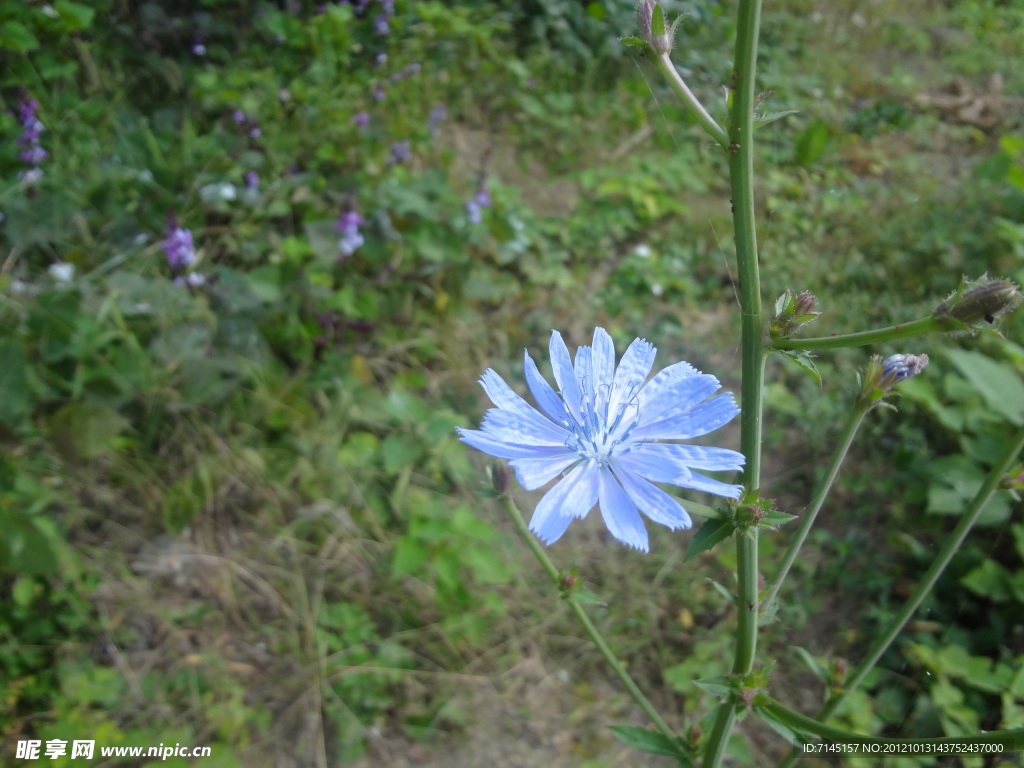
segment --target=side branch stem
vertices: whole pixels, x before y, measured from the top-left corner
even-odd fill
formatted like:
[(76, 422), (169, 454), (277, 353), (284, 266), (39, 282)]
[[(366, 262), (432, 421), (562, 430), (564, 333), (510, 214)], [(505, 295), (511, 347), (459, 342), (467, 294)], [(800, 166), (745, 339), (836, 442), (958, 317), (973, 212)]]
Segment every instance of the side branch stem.
[(991, 470), (961, 519), (909, 599), (884, 632), (880, 634), (863, 659), (850, 674), (841, 691), (819, 712), (817, 719), (824, 722), (837, 710), (847, 695), (858, 687), (934, 587), (937, 581), (976, 522), (981, 513), (1024, 447), (1024, 427), (1014, 435), (1005, 453)]
[(772, 348), (786, 350), (805, 350), (834, 349), (874, 344), (933, 333), (942, 333), (964, 329), (964, 325), (955, 319), (929, 316), (924, 318), (895, 326), (848, 334), (838, 334), (826, 337), (776, 339), (768, 342)]
[(669, 53), (659, 55), (656, 59), (657, 66), (683, 101), (693, 110), (698, 120), (706, 131), (710, 135), (724, 148), (728, 147), (729, 137), (708, 112), (682, 79), (671, 60)]
[(799, 527), (788, 548), (778, 574), (763, 603), (770, 608), (791, 568), (813, 524), (839, 473), (842, 464), (865, 415), (870, 408), (862, 406), (858, 403), (850, 413), (832, 457), (826, 474), (813, 499), (812, 503), (803, 516)]

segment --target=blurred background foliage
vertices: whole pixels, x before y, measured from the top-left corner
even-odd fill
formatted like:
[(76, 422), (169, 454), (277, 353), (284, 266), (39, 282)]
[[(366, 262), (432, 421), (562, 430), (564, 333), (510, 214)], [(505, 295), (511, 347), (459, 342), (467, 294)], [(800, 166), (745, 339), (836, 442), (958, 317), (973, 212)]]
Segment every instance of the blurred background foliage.
[[(527, 750), (524, 765), (625, 766), (604, 724), (642, 719), (628, 708), (487, 495), (486, 466), (455, 440), (454, 426), (475, 424), (488, 404), (473, 381), (486, 366), (521, 381), (521, 349), (541, 350), (552, 327), (583, 344), (599, 322), (623, 345), (638, 335), (657, 343), (660, 366), (684, 358), (738, 386), (738, 327), (725, 164), (645, 61), (619, 49), (618, 38), (633, 31), (632, 2), (509, 0), (359, 2), (34, 0), (0, 6), (0, 238), (0, 732), (9, 746), (24, 738), (93, 738), (103, 745), (212, 744), (204, 765), (492, 765), (503, 748)], [(758, 205), (766, 298), (788, 288), (814, 291), (823, 314), (814, 332), (855, 331), (925, 315), (968, 274), (1024, 278), (1024, 7), (1000, 0), (784, 0), (764, 9), (763, 110), (799, 112), (760, 130)], [(788, 589), (778, 623), (765, 629), (765, 656), (777, 658), (771, 691), (807, 713), (905, 598), (1024, 411), (1024, 314), (979, 339), (922, 339), (911, 349), (854, 350), (818, 358), (823, 387), (795, 368), (769, 363), (766, 487), (784, 512), (804, 508), (869, 353), (929, 352), (932, 366), (904, 386), (898, 412), (871, 418)], [(866, 732), (908, 736), (1024, 726), (1024, 529), (1015, 495), (996, 498), (931, 601), (838, 721)], [(625, 551), (588, 523), (552, 550), (605, 602), (593, 614), (665, 711), (699, 719), (711, 704), (689, 682), (726, 669), (732, 614), (710, 582), (733, 564), (728, 545), (683, 566), (687, 536), (655, 530), (651, 556)], [(691, 0), (666, 4), (685, 15), (675, 56), (689, 83), (716, 116), (723, 116), (734, 3)], [(185, 285), (163, 254), (168, 225), (192, 232), (196, 256)], [(741, 765), (786, 748), (753, 726), (731, 748)], [(341, 247), (338, 218), (359, 213), (358, 247)], [(763, 541), (766, 573), (785, 546), (784, 531)], [(25, 139), (24, 103), (46, 129)]]

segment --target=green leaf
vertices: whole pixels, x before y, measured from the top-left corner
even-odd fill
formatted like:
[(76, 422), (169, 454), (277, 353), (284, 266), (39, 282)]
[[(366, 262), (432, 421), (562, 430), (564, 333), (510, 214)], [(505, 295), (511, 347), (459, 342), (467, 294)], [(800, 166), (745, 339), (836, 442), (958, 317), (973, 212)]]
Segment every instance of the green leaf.
[(647, 43), (643, 40), (639, 38), (630, 36), (632, 37), (625, 37), (620, 39), (621, 43), (627, 46), (640, 47), (646, 47)]
[(823, 155), (827, 147), (829, 136), (829, 130), (827, 125), (823, 120), (819, 119), (813, 122), (798, 137), (794, 150), (794, 163), (807, 168)]
[(686, 559), (689, 559), (712, 548), (729, 537), (735, 529), (734, 523), (730, 519), (712, 518), (705, 521), (691, 540), (686, 553)]
[(12, 338), (0, 339), (0, 423), (12, 425), (19, 421), (28, 414), (30, 407), (30, 396), (26, 374), (27, 364), (25, 349), (20, 340)]
[(1009, 574), (1001, 565), (991, 560), (985, 560), (981, 565), (973, 569), (960, 580), (963, 585), (976, 594), (994, 602), (1004, 602), (1010, 599)]
[(666, 32), (665, 23), (664, 12), (660, 4), (655, 3), (652, 14), (651, 23), (651, 32), (654, 37), (659, 37), (664, 36)]
[(0, 29), (0, 48), (6, 48), (21, 53), (36, 50), (39, 46), (39, 42), (30, 30), (22, 23), (15, 21), (8, 21)]
[(428, 548), (419, 541), (411, 537), (407, 536), (398, 540), (392, 555), (391, 564), (393, 574), (409, 574), (416, 573), (429, 554)]
[(710, 581), (712, 585), (730, 604), (737, 604), (737, 596), (725, 586), (719, 582), (712, 579)]
[(68, 30), (75, 31), (79, 31), (88, 28), (91, 24), (95, 14), (95, 10), (84, 5), (66, 0), (56, 0), (53, 7)]
[(793, 114), (797, 114), (799, 110), (793, 109), (757, 115), (754, 120), (755, 128), (763, 126), (771, 123)]
[(592, 592), (584, 587), (578, 587), (566, 598), (569, 602), (581, 605), (605, 605), (605, 603)]
[(755, 707), (754, 710), (767, 724), (788, 742), (794, 745), (798, 745), (804, 743), (804, 739), (795, 730), (772, 714), (761, 707)]
[(610, 729), (617, 739), (629, 746), (645, 753), (674, 757), (684, 761), (689, 761), (691, 757), (690, 751), (681, 740), (669, 738), (658, 732), (648, 730), (644, 728), (631, 726), (610, 726)]
[(128, 421), (112, 410), (96, 403), (75, 403), (64, 406), (49, 420), (50, 436), (58, 451), (68, 458), (75, 459), (89, 459), (98, 457), (111, 450), (113, 438), (120, 434), (128, 425)]
[(1011, 365), (998, 362), (983, 354), (967, 350), (951, 349), (945, 352), (960, 372), (982, 396), (990, 408), (1015, 425), (1024, 424), (1024, 384), (1019, 373)]
[(805, 350), (777, 350), (780, 354), (792, 361), (808, 373), (814, 377), (820, 386), (822, 385), (822, 380), (821, 376), (813, 362), (811, 355)]
[(735, 680), (729, 676), (721, 675), (693, 681), (695, 686), (706, 692), (716, 697), (720, 698), (728, 695), (735, 687)]
[(791, 646), (796, 652), (808, 667), (817, 677), (823, 681), (828, 682), (829, 678), (828, 671), (816, 660), (812, 654), (803, 647), (795, 646)]
[(774, 510), (767, 510), (763, 523), (766, 526), (774, 528), (782, 525), (796, 518), (797, 516)]

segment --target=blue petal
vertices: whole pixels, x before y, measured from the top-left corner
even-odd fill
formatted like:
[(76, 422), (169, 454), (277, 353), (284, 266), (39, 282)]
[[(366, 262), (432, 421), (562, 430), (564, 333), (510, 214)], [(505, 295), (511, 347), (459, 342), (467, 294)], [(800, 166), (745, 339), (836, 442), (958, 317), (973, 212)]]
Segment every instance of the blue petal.
[(486, 393), (493, 403), (499, 408), (516, 412), (531, 418), (537, 414), (537, 410), (519, 395), (492, 369), (487, 369), (479, 380)]
[(743, 468), (745, 461), (743, 454), (729, 449), (682, 444), (644, 443), (628, 454), (644, 461), (655, 458), (672, 461), (691, 469), (718, 471), (738, 470)]
[(657, 349), (645, 340), (637, 338), (630, 345), (615, 371), (613, 391), (611, 395), (609, 409), (610, 413), (617, 413), (623, 404), (629, 401), (636, 396), (651, 369)]
[(534, 398), (542, 410), (555, 421), (563, 425), (568, 421), (569, 417), (564, 405), (552, 387), (543, 379), (535, 363), (528, 353), (524, 351), (524, 365), (526, 381)]
[(569, 412), (577, 422), (582, 422), (580, 407), (581, 394), (566, 345), (557, 331), (553, 331), (549, 346), (549, 352), (554, 375), (562, 396), (562, 400)]
[(479, 431), (456, 428), (461, 441), (490, 455), (505, 459), (538, 458), (549, 460), (564, 454), (566, 450), (564, 446), (541, 446), (520, 444), (503, 440)]
[(617, 466), (615, 470), (615, 475), (634, 504), (650, 519), (673, 530), (680, 528), (689, 528), (693, 525), (690, 517), (678, 501), (663, 491), (627, 469)]
[(600, 510), (606, 525), (613, 536), (620, 541), (643, 552), (648, 552), (648, 536), (642, 520), (633, 503), (612, 474), (607, 468), (602, 467), (599, 477)]
[(530, 445), (558, 445), (564, 447), (569, 434), (565, 429), (546, 419), (535, 411), (534, 418), (527, 418), (516, 412), (498, 409), (491, 409), (486, 412), (480, 429), (493, 438), (512, 443)]
[(682, 485), (690, 479), (691, 473), (688, 467), (672, 456), (649, 451), (650, 445), (645, 445), (640, 448), (626, 453), (617, 454), (614, 459), (617, 466), (621, 466), (632, 472), (651, 481), (678, 485)]
[(665, 369), (655, 376), (641, 391), (639, 399), (643, 420), (661, 419), (688, 410), (715, 394), (722, 387), (715, 376), (700, 373), (684, 362)]
[(738, 499), (741, 494), (743, 489), (743, 485), (728, 484), (707, 477), (698, 473), (694, 472), (686, 483), (680, 483), (681, 486), (711, 494), (734, 499)]
[(606, 408), (610, 398), (615, 368), (615, 351), (614, 344), (609, 334), (602, 327), (596, 327), (594, 334), (591, 358), (593, 389), (595, 396), (595, 405), (599, 416), (603, 419), (607, 418)]
[(529, 526), (546, 544), (551, 544), (561, 536), (574, 518), (584, 518), (598, 500), (599, 484), (598, 477), (599, 471), (597, 461), (582, 462), (548, 492), (538, 503)]
[(580, 461), (580, 455), (574, 452), (566, 451), (565, 455), (554, 457), (516, 459), (510, 462), (522, 487), (528, 490), (535, 490), (549, 482), (575, 463)]
[(703, 435), (720, 427), (732, 419), (739, 411), (731, 393), (724, 393), (681, 413), (677, 413), (665, 418), (643, 421), (631, 434), (631, 440), (687, 439)]

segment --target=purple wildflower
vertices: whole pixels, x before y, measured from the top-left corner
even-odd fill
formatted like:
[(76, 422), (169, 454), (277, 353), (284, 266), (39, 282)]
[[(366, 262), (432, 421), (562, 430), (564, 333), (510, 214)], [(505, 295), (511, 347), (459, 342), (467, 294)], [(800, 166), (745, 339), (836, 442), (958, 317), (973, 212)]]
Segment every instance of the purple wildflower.
[(386, 97), (386, 90), (382, 86), (378, 86), (372, 93), (374, 100), (379, 101), (383, 101)]
[(488, 188), (482, 184), (473, 198), (465, 204), (469, 220), (473, 225), (481, 223), (483, 209), (491, 206), (492, 203)]
[(233, 112), (233, 119), (235, 123), (241, 125), (246, 122), (247, 118), (243, 110), (238, 109)]
[(428, 130), (431, 134), (435, 134), (441, 123), (447, 119), (447, 111), (445, 105), (441, 104), (437, 104), (431, 111), (428, 118), (427, 125)]
[(382, 51), (375, 55), (374, 62), (376, 66), (383, 66), (387, 61), (388, 57), (386, 52)]
[(177, 226), (172, 217), (168, 225), (167, 235), (164, 244), (164, 248), (168, 262), (172, 270), (180, 270), (191, 266), (196, 260), (192, 231)]
[(390, 17), (395, 15), (395, 4), (394, 0), (381, 0), (381, 4), (384, 11), (386, 15)]
[(344, 257), (352, 255), (364, 242), (364, 238), (358, 229), (364, 222), (363, 217), (353, 210), (340, 215), (336, 228), (343, 234), (338, 243), (339, 249)]
[(253, 170), (249, 170), (244, 175), (245, 184), (248, 190), (254, 190), (258, 188), (260, 180), (258, 173)]
[(389, 79), (389, 83), (396, 83), (414, 76), (420, 72), (421, 68), (421, 64), (417, 62), (414, 62), (393, 75)]
[(388, 16), (385, 14), (379, 14), (374, 21), (374, 30), (376, 35), (381, 36), (386, 36), (390, 33), (390, 29), (388, 21)]
[(249, 132), (250, 137), (254, 139), (261, 139), (262, 135), (261, 129), (257, 126), (252, 128)]
[(175, 277), (173, 281), (175, 285), (183, 285), (192, 288), (198, 288), (206, 283), (206, 278), (204, 274), (197, 272), (189, 272), (189, 273)]
[(353, 115), (353, 121), (357, 126), (361, 127), (365, 127), (369, 124), (370, 120), (370, 115), (365, 112), (361, 112)]
[(19, 175), (19, 179), (28, 183), (34, 183), (43, 177), (43, 171), (38, 166), (49, 156), (45, 149), (40, 146), (39, 139), (45, 127), (35, 114), (39, 106), (38, 102), (34, 99), (27, 99), (19, 103), (18, 110), (18, 116), (24, 130), (18, 139), (18, 144), (26, 148), (20, 155), (21, 160), (31, 166), (30, 170), (22, 171)]
[(391, 152), (388, 164), (395, 165), (410, 161), (412, 156), (410, 143), (407, 141), (394, 142), (391, 146)]

